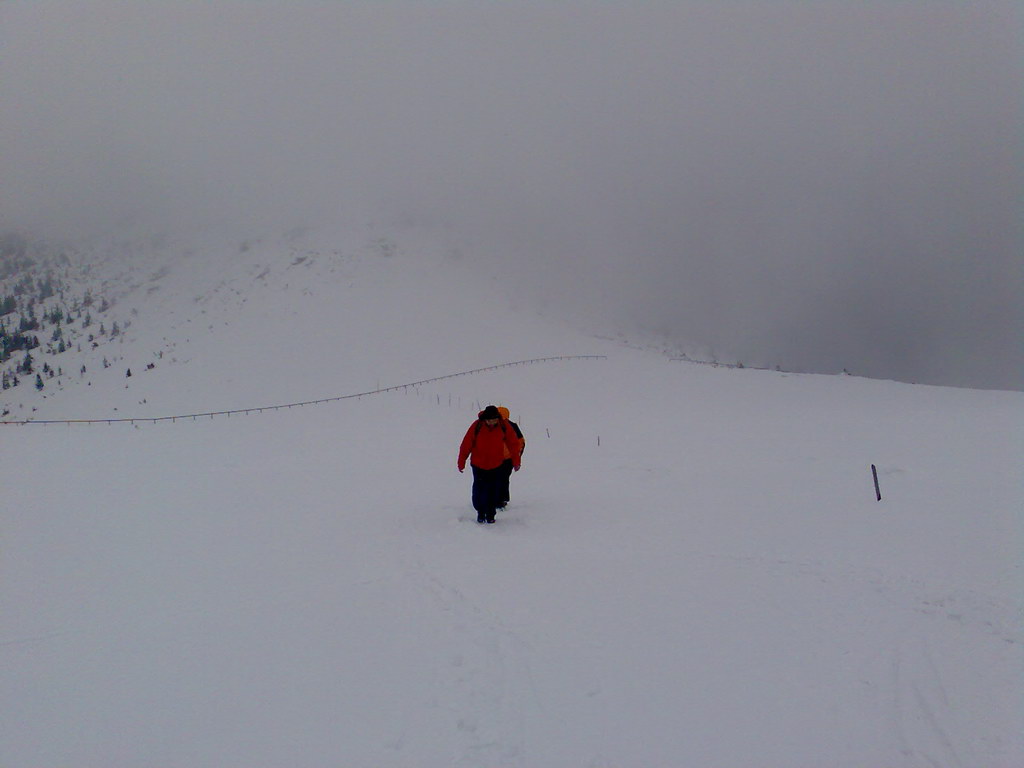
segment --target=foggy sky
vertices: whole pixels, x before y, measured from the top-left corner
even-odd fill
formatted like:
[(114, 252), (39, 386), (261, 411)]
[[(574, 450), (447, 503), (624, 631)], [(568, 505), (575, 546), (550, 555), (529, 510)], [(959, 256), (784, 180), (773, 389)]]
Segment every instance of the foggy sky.
[(11, 1), (0, 3), (0, 226), (51, 236), (73, 236), (143, 223), (157, 231), (183, 233), (222, 222), (239, 228), (330, 221), (411, 221), (438, 227), (492, 261), (508, 288), (558, 311), (590, 314), (599, 325), (658, 333), (680, 346), (760, 365), (972, 386), (1024, 389), (1024, 244), (1021, 207), (1022, 19), (1013, 2), (942, 0), (761, 0), (380, 2)]

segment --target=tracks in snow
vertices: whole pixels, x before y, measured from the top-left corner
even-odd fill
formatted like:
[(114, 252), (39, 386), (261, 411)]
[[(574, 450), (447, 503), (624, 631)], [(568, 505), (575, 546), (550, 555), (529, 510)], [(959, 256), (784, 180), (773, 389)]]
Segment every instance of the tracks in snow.
[(416, 579), (448, 622), (459, 640), (448, 656), (444, 677), (441, 681), (437, 705), (450, 713), (452, 724), (461, 746), (453, 766), (527, 766), (527, 713), (541, 706), (535, 692), (529, 658), (533, 653), (530, 645), (514, 631), (506, 627), (499, 618), (467, 597), (460, 589), (444, 582), (435, 575), (423, 572)]

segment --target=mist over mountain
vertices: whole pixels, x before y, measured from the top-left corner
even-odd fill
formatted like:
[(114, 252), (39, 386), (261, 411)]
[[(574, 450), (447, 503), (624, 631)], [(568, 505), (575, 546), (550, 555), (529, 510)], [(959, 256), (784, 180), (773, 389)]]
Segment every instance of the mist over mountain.
[(0, 179), (0, 226), (51, 239), (144, 232), (182, 238), (217, 230), (239, 241), (307, 226), (429, 230), (470, 268), (498, 275), (502, 291), (600, 331), (643, 335), (690, 354), (751, 365), (987, 388), (1024, 388), (1024, 327), (1020, 143), (1022, 81), (1018, 9), (1010, 2), (727, 3), (282, 3), (102, 2), (0, 4)]

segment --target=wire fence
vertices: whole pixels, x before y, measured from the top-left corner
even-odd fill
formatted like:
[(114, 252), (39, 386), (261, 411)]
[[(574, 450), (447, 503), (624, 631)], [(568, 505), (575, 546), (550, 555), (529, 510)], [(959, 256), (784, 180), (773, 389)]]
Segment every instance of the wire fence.
[(505, 363), (454, 373), (417, 381), (350, 394), (284, 404), (154, 417), (128, 417), (93, 419), (54, 419), (0, 420), (0, 425), (39, 425), (106, 424), (111, 425), (121, 423), (131, 424), (188, 421), (237, 415), (249, 415), (308, 406), (312, 406), (398, 391), (405, 391), (444, 380), (519, 366), (558, 361), (607, 359), (606, 355), (567, 355), (536, 358)]

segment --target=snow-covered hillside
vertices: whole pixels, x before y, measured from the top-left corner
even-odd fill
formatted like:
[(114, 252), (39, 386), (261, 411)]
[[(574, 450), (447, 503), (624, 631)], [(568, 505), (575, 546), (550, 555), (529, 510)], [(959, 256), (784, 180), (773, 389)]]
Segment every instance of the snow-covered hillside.
[[(221, 768), (228, 766), (721, 766), (759, 768), (895, 766), (1018, 766), (1024, 764), (1020, 672), (1024, 658), (1020, 582), (1024, 394), (937, 388), (851, 378), (736, 370), (680, 362), (654, 350), (593, 338), (533, 314), (451, 248), (377, 234), (321, 239), (293, 236), (185, 247), (162, 242), (106, 259), (92, 271), (130, 323), (117, 339), (66, 353), (71, 376), (59, 386), (4, 391), (9, 420), (137, 418), (110, 425), (3, 425), (0, 600), (0, 763), (7, 768), (62, 766)], [(523, 470), (512, 479), (512, 501), (495, 526), (478, 526), (469, 504), (470, 478), (455, 468), (457, 445), (479, 406), (505, 403), (527, 434)], [(152, 422), (157, 417), (263, 407), (346, 395), (519, 360), (561, 355), (606, 356), (509, 367), (357, 399), (244, 415)], [(875, 501), (870, 464), (878, 466), (883, 500)]]

